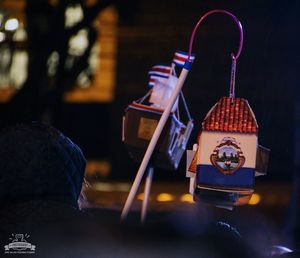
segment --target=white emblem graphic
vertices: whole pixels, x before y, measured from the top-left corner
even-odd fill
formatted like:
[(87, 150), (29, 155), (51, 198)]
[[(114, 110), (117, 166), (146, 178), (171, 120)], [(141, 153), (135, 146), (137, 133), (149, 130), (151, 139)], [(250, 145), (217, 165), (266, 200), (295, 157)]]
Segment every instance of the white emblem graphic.
[(4, 246), (5, 252), (5, 254), (34, 254), (36, 246), (34, 245), (33, 245), (26, 240), (27, 239), (30, 237), (28, 234), (12, 234), (12, 238), (9, 239), (12, 241), (8, 244)]
[(216, 147), (210, 157), (211, 163), (222, 173), (226, 175), (231, 175), (243, 166), (245, 162), (245, 157), (238, 143), (235, 138), (231, 137), (224, 137), (221, 141), (219, 145), (217, 146)]

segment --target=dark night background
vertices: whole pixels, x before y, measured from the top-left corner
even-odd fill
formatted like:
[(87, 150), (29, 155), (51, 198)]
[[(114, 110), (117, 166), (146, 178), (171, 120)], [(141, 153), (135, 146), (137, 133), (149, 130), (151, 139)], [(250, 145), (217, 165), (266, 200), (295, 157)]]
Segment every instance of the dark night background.
[[(299, 3), (295, 1), (285, 3), (278, 1), (223, 1), (216, 4), (211, 1), (140, 1), (137, 5), (137, 10), (130, 20), (121, 20), (119, 30), (117, 68), (117, 83), (114, 103), (106, 105), (65, 105), (63, 112), (66, 112), (63, 130), (77, 139), (88, 155), (92, 156), (103, 155), (112, 160), (113, 170), (111, 177), (127, 179), (135, 174), (136, 168), (132, 163), (120, 139), (121, 131), (121, 117), (127, 104), (144, 94), (147, 83), (147, 71), (153, 64), (170, 62), (175, 49), (187, 50), (190, 35), (193, 27), (201, 15), (212, 8), (223, 8), (235, 14), (243, 24), (244, 32), (244, 47), (237, 65), (236, 96), (248, 99), (259, 124), (259, 143), (271, 149), (271, 154), (268, 177), (262, 180), (291, 180), (294, 163), (294, 150), (297, 144), (294, 140), (296, 119), (295, 108), (299, 79), (299, 37), (297, 33), (299, 22), (297, 15), (299, 8)], [(184, 91), (196, 125), (190, 141), (190, 146), (196, 139), (202, 120), (210, 108), (220, 97), (228, 94), (231, 60), (229, 54), (237, 49), (239, 37), (238, 30), (230, 18), (217, 13), (206, 19), (198, 31), (194, 48), (197, 58), (184, 86)], [(171, 179), (183, 178), (184, 170), (177, 172), (161, 171), (154, 176)], [(110, 146), (110, 152), (101, 146)], [(80, 112), (83, 117), (78, 119)], [(85, 135), (94, 136), (90, 139)]]
[[(244, 46), (237, 63), (236, 86), (236, 96), (247, 99), (255, 114), (259, 127), (259, 143), (271, 150), (269, 164), (268, 175), (256, 179), (257, 185), (255, 189), (263, 197), (260, 205), (239, 207), (234, 212), (218, 209), (216, 217), (236, 221), (243, 221), (240, 228), (254, 244), (265, 248), (259, 237), (272, 238), (274, 224), (279, 227), (280, 234), (286, 229), (287, 234), (299, 234), (300, 152), (299, 148), (300, 122), (300, 52), (299, 19), (300, 1), (254, 0), (233, 1), (165, 0), (96, 1), (70, 0), (27, 0), (27, 8), (24, 12), (27, 17), (27, 25), (28, 41), (21, 48), (27, 48), (30, 60), (28, 78), (23, 88), (9, 102), (0, 104), (0, 126), (27, 120), (39, 120), (49, 122), (68, 136), (82, 148), (87, 160), (106, 160), (112, 165), (108, 175), (97, 174), (90, 182), (110, 183), (115, 181), (115, 187), (121, 181), (132, 182), (139, 165), (131, 160), (121, 140), (122, 127), (122, 117), (128, 104), (144, 95), (147, 90), (149, 68), (157, 64), (170, 64), (176, 50), (187, 51), (191, 33), (196, 23), (203, 14), (212, 9), (224, 9), (236, 15), (242, 23), (244, 31)], [(119, 15), (117, 29), (116, 81), (113, 100), (105, 103), (99, 102), (74, 103), (61, 101), (65, 92), (73, 88), (78, 74), (86, 65), (86, 59), (82, 58), (74, 59), (75, 69), (66, 70), (64, 65), (67, 58), (68, 34), (63, 26), (64, 8), (70, 4), (80, 4), (84, 7), (86, 2), (97, 2), (97, 9), (86, 9), (85, 17), (82, 23), (75, 25), (76, 29), (86, 27), (90, 27), (89, 39), (92, 44), (96, 39), (95, 30), (92, 29), (93, 19), (109, 5), (113, 3), (116, 7)], [(208, 17), (198, 29), (193, 50), (196, 55), (196, 59), (184, 85), (183, 89), (195, 126), (188, 145), (190, 150), (197, 138), (203, 119), (212, 106), (222, 97), (228, 95), (230, 78), (231, 59), (230, 54), (237, 51), (239, 40), (239, 31), (231, 18), (220, 13)], [(102, 221), (103, 225), (108, 221), (119, 220), (120, 207), (123, 206), (128, 191), (101, 192), (97, 189), (91, 189), (90, 199), (99, 206), (93, 211)], [(180, 191), (188, 192), (188, 180), (185, 176), (185, 157), (177, 171), (155, 169), (153, 190), (157, 192), (169, 192), (179, 195)], [(157, 210), (167, 211), (163, 215), (154, 212), (149, 216), (155, 226), (153, 232), (159, 233), (161, 225), (170, 223), (169, 205), (152, 201)], [(192, 229), (194, 220), (199, 222), (198, 211), (204, 212), (202, 219), (211, 214), (206, 209), (198, 210), (195, 214), (189, 210), (181, 217), (174, 218), (171, 222), (184, 229), (189, 222)], [(61, 61), (54, 77), (49, 78), (46, 72), (47, 57), (54, 49), (60, 53)], [(185, 208), (183, 201), (176, 200), (171, 209)], [(299, 186), (294, 188), (294, 200), (290, 202), (292, 184)], [(133, 220), (138, 221), (136, 212)], [(197, 204), (193, 205), (193, 209), (198, 209)]]
[[(178, 49), (187, 51), (191, 31), (198, 20), (206, 11), (217, 8), (227, 10), (235, 14), (240, 20), (244, 29), (244, 46), (237, 64), (236, 91), (237, 96), (248, 99), (259, 124), (259, 143), (271, 149), (268, 178), (263, 180), (291, 180), (295, 164), (296, 132), (296, 104), (299, 99), (299, 52), (298, 17), (299, 5), (297, 1), (284, 2), (280, 1), (196, 1), (141, 1), (133, 0), (126, 3), (121, 1), (99, 1), (98, 9), (88, 12), (84, 21), (75, 27), (85, 26), (91, 23), (92, 18), (112, 2), (116, 4), (119, 14), (115, 96), (111, 103), (95, 103), (73, 104), (59, 102), (63, 93), (73, 87), (76, 76), (85, 65), (86, 61), (82, 58), (77, 62), (74, 69), (70, 71), (64, 70), (63, 63), (59, 65), (56, 78), (46, 81), (46, 61), (49, 53), (57, 48), (63, 61), (66, 56), (68, 35), (63, 28), (63, 9), (70, 3), (82, 3), (77, 1), (57, 1), (61, 4), (54, 8), (46, 5), (47, 1), (28, 0), (26, 12), (27, 18), (27, 30), (29, 34), (28, 46), (30, 59), (26, 91), (22, 90), (7, 104), (2, 104), (2, 120), (20, 121), (34, 119), (45, 120), (45, 112), (51, 123), (79, 143), (88, 159), (106, 159), (113, 165), (109, 179), (128, 179), (134, 176), (137, 166), (130, 159), (121, 141), (121, 121), (124, 109), (131, 101), (140, 97), (146, 92), (149, 68), (155, 64), (171, 62), (174, 51)], [(208, 111), (219, 98), (228, 94), (231, 61), (230, 54), (238, 48), (239, 33), (231, 18), (221, 14), (216, 14), (207, 18), (198, 30), (193, 51), (198, 55), (184, 86), (184, 92), (196, 125), (190, 140), (191, 147), (200, 130), (202, 120)], [(156, 175), (159, 179), (184, 179), (184, 161), (178, 172), (160, 171)], [(91, 43), (96, 40), (92, 29), (88, 36)]]
[[(297, 16), (300, 9), (297, 1), (184, 1), (136, 1), (118, 2), (119, 18), (115, 98), (113, 102), (106, 104), (56, 104), (54, 96), (50, 105), (58, 115), (51, 122), (81, 145), (88, 159), (108, 159), (112, 165), (111, 179), (125, 179), (132, 178), (137, 168), (130, 159), (125, 148), (121, 142), (121, 119), (125, 107), (133, 100), (143, 95), (146, 91), (148, 70), (154, 64), (171, 62), (174, 51), (178, 49), (187, 51), (191, 31), (199, 18), (207, 11), (214, 8), (225, 9), (235, 14), (240, 20), (244, 29), (244, 46), (237, 64), (236, 90), (237, 96), (248, 99), (259, 124), (259, 143), (271, 149), (271, 157), (269, 165), (269, 174), (266, 180), (291, 180), (294, 167), (294, 154), (297, 144), (294, 139), (296, 118), (295, 107), (299, 90), (299, 39), (298, 30), (299, 20)], [(218, 14), (208, 17), (198, 30), (193, 50), (198, 55), (184, 86), (184, 91), (196, 125), (190, 141), (190, 146), (195, 142), (203, 118), (214, 103), (221, 97), (228, 94), (231, 61), (230, 52), (235, 52), (238, 46), (239, 34), (237, 28), (231, 19), (225, 15)], [(72, 86), (73, 79), (68, 80), (68, 74), (64, 73), (53, 83), (59, 95)], [(184, 164), (178, 172), (161, 171), (155, 175), (159, 178), (178, 179), (184, 178)], [(26, 102), (13, 100), (18, 116), (17, 120), (27, 119), (28, 112)], [(37, 87), (43, 87), (43, 73), (36, 69), (38, 63), (33, 63), (28, 75), (35, 73), (33, 83)], [(51, 44), (57, 43), (57, 38), (48, 36), (42, 45), (39, 41), (31, 51), (34, 55), (37, 47), (42, 46), (46, 55), (50, 50)], [(32, 6), (28, 13), (31, 23), (35, 22), (34, 18), (41, 10), (37, 8), (43, 2), (28, 1)], [(36, 104), (33, 109), (38, 113), (44, 102), (35, 97)], [(57, 37), (64, 32), (55, 28)], [(57, 26), (63, 21), (55, 21)], [(106, 5), (109, 1), (100, 1)], [(84, 64), (78, 64), (78, 70)]]

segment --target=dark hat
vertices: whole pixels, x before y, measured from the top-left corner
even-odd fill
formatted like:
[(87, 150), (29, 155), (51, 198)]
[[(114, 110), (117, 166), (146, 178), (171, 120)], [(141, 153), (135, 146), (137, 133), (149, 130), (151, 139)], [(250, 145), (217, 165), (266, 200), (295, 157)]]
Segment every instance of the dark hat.
[(1, 132), (0, 137), (0, 203), (20, 202), (30, 200), (49, 200), (58, 201), (70, 204), (77, 207), (77, 200), (81, 190), (85, 169), (86, 161), (80, 148), (67, 137), (57, 130), (50, 126), (35, 122), (28, 124), (17, 125)]

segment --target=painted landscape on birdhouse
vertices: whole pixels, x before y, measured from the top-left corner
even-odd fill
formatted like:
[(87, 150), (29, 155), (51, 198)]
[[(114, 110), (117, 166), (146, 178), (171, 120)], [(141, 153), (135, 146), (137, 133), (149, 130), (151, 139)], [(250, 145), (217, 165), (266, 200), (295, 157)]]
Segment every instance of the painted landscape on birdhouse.
[(231, 174), (235, 172), (237, 170), (242, 167), (245, 162), (245, 158), (242, 154), (242, 152), (235, 138), (231, 137), (224, 137), (221, 142), (215, 149), (213, 153), (210, 157), (211, 162), (218, 170), (224, 174)]

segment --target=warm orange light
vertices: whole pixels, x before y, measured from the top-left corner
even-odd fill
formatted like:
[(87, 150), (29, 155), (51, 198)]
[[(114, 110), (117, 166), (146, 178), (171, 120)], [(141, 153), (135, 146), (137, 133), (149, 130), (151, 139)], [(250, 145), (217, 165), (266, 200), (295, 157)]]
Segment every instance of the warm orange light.
[(259, 194), (253, 193), (255, 194), (252, 194), (251, 198), (248, 203), (250, 205), (256, 205), (260, 202), (261, 198)]
[(145, 200), (144, 199), (144, 193), (141, 193), (137, 195), (137, 199), (141, 201)]
[(193, 196), (190, 194), (186, 194), (182, 195), (180, 199), (182, 203), (183, 202), (194, 203)]
[(157, 196), (157, 201), (160, 202), (169, 202), (174, 200), (174, 196), (170, 194), (166, 193), (162, 193)]

